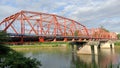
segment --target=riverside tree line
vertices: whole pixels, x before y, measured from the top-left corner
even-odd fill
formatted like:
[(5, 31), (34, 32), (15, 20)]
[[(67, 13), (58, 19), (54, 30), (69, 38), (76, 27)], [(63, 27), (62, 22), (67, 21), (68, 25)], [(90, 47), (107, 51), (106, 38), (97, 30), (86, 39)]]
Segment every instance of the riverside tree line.
[(4, 42), (6, 42), (9, 38), (9, 37), (6, 32), (2, 31), (0, 31), (0, 68), (40, 68), (41, 64), (39, 60), (38, 62), (34, 57), (33, 59), (29, 57), (27, 58), (25, 57), (21, 54), (15, 51), (3, 43)]

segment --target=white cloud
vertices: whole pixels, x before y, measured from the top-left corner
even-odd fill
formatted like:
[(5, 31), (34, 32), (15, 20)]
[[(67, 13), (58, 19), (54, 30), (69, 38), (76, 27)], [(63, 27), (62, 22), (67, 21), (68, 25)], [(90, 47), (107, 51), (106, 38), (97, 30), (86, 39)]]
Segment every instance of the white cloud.
[(4, 18), (13, 14), (17, 12), (19, 10), (15, 8), (10, 6), (0, 5), (0, 21)]
[[(102, 20), (106, 19), (107, 17), (110, 21), (113, 19), (111, 18), (116, 18), (120, 17), (120, 13), (118, 12), (120, 12), (119, 5), (120, 7), (120, 2), (117, 0), (108, 0), (105, 2), (103, 2), (97, 6), (92, 5), (94, 6), (89, 6), (81, 7), (81, 6), (76, 8), (75, 12), (71, 12), (71, 17), (70, 15), (71, 18), (81, 22), (87, 26), (93, 27), (97, 27), (101, 24)], [(111, 22), (111, 23), (113, 23), (108, 25), (112, 27), (115, 22)], [(120, 20), (116, 19), (117, 22), (120, 22)], [(120, 31), (119, 29), (115, 29), (117, 30), (113, 30), (116, 31)], [(112, 28), (108, 28), (111, 29), (112, 31)], [(115, 26), (114, 29), (116, 28)], [(103, 25), (105, 25), (104, 23)]]
[[(119, 0), (73, 0), (75, 1), (71, 0), (67, 1), (69, 0), (1, 0), (0, 5), (0, 10), (1, 10), (0, 15), (0, 17), (1, 15), (0, 20), (11, 14), (13, 14), (18, 11), (23, 10), (29, 10), (36, 11), (40, 12), (53, 13), (70, 18), (80, 22), (84, 25), (86, 25), (88, 27), (98, 27), (100, 25), (104, 25), (104, 27), (106, 27), (112, 31), (118, 31), (120, 32), (120, 30), (117, 28), (119, 27), (118, 24), (120, 24), (120, 19), (119, 21), (120, 15), (120, 4)], [(107, 24), (106, 26), (107, 22), (111, 23), (108, 26)], [(112, 28), (110, 27), (114, 27), (114, 28)], [(115, 27), (113, 26), (117, 26)]]

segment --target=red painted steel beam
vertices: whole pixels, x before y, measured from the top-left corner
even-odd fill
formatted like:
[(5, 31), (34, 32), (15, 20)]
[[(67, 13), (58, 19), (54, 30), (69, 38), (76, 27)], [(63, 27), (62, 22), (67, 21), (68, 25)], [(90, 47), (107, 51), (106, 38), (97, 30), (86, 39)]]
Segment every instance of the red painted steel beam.
[(26, 19), (26, 20), (32, 29), (37, 36), (38, 34), (38, 33), (34, 28), (28, 18), (23, 14), (22, 14)]
[[(99, 28), (88, 30), (85, 26), (78, 22), (71, 19), (70, 19), (60, 16), (53, 14), (43, 13), (39, 12), (25, 11), (22, 10), (22, 11), (12, 15), (4, 19), (0, 24), (0, 28), (1, 26), (1, 25), (6, 24), (4, 26), (6, 27), (2, 29), (4, 29), (4, 31), (10, 30), (9, 29), (9, 27), (11, 27), (13, 31), (17, 34), (30, 34), (28, 35), (32, 34), (32, 30), (33, 31), (35, 35), (50, 35), (57, 36), (55, 35), (60, 34), (62, 36), (75, 36), (75, 32), (77, 31), (78, 33), (78, 37), (80, 37), (84, 36), (88, 38), (94, 38), (99, 39), (99, 38), (101, 39), (105, 38), (110, 39), (114, 38), (115, 39), (117, 38), (116, 34), (108, 32), (107, 32), (104, 30)], [(21, 26), (19, 28), (21, 32), (20, 33), (18, 29), (17, 31), (18, 26), (16, 29), (15, 25), (11, 25), (14, 23), (15, 24), (17, 23), (15, 22), (20, 23), (20, 25), (18, 24), (16, 25)], [(26, 30), (27, 29), (29, 30)]]
[[(20, 14), (15, 14), (15, 18), (8, 24), (9, 25), (5, 27), (4, 31), (6, 31), (11, 25), (19, 15)], [(0, 23), (0, 25), (1, 25), (1, 24)]]

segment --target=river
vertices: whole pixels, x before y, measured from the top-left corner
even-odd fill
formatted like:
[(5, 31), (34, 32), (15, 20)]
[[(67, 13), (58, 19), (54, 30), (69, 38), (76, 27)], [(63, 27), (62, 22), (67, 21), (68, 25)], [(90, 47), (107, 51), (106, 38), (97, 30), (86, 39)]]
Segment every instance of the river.
[(42, 66), (39, 68), (120, 68), (120, 48), (116, 47), (114, 48), (116, 49), (102, 49), (98, 51), (98, 55), (86, 55), (76, 54), (76, 52), (73, 52), (71, 48), (59, 47), (54, 47), (52, 48), (36, 48), (30, 49), (32, 48), (28, 49), (30, 48), (26, 49), (15, 49), (15, 50), (24, 54), (24, 56), (28, 57), (35, 58), (40, 61), (41, 61)]

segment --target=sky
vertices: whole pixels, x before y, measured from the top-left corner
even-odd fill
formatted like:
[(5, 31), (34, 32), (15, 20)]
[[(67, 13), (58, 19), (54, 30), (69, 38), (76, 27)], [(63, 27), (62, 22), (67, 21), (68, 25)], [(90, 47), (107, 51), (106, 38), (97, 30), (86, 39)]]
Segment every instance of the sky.
[(72, 19), (79, 22), (84, 25), (88, 28), (97, 28), (101, 26), (102, 26), (110, 31), (115, 32), (119, 32), (120, 34), (120, 0), (0, 0), (0, 21), (1, 21), (5, 18), (22, 10), (32, 11), (41, 12), (47, 13), (54, 14), (65, 17)]

